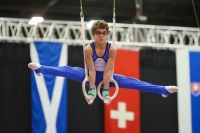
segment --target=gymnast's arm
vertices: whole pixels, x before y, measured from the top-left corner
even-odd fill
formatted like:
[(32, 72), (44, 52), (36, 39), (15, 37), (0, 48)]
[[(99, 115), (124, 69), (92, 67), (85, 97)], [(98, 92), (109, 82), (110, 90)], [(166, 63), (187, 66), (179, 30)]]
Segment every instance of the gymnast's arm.
[(107, 62), (106, 67), (104, 71), (104, 75), (103, 80), (104, 84), (104, 88), (109, 88), (110, 79), (113, 73), (112, 74), (113, 68), (113, 64), (116, 57), (117, 51), (116, 47), (111, 45), (109, 51), (109, 57)]
[[(88, 87), (92, 88), (96, 88), (95, 84), (96, 78), (96, 72), (94, 66), (92, 55), (93, 55), (93, 51), (90, 45), (87, 45), (84, 49), (86, 61), (87, 66), (89, 69), (89, 82), (90, 86)], [(87, 69), (86, 67), (85, 69)]]

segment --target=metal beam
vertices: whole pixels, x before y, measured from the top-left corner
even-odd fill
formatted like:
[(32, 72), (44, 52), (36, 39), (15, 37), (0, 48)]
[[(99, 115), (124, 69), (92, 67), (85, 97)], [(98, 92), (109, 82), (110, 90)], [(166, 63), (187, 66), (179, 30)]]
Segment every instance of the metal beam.
[[(191, 48), (195, 49), (196, 48), (200, 48), (200, 36), (198, 28), (177, 27), (167, 26), (144, 25), (128, 24), (122, 24), (116, 23), (116, 45), (121, 46), (125, 46), (132, 47), (137, 46), (141, 47), (145, 46), (150, 47), (183, 48), (187, 48), (187, 49)], [(79, 20), (79, 22), (71, 21), (44, 21), (44, 22), (34, 26), (28, 24), (29, 20), (25, 19), (18, 19), (0, 18), (0, 40), (27, 41), (35, 40), (52, 41), (57, 41), (66, 42), (74, 44), (82, 44), (81, 33), (81, 24)], [(91, 42), (92, 40), (92, 36), (91, 32), (89, 28), (85, 28), (86, 36), (86, 43)], [(111, 32), (109, 37), (108, 35), (108, 40), (112, 42), (112, 23), (109, 23), (109, 27)]]

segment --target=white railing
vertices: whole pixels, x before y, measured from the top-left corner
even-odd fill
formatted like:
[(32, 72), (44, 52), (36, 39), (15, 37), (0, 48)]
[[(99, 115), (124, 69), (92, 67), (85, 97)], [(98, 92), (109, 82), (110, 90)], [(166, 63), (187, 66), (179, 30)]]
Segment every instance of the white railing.
[[(142, 46), (157, 47), (180, 48), (200, 48), (200, 33), (198, 28), (177, 27), (167, 26), (144, 25), (132, 24), (120, 24), (116, 23), (116, 46)], [(49, 41), (61, 41), (68, 42), (68, 44), (82, 44), (81, 35), (81, 23), (76, 21), (45, 21), (37, 25), (28, 25), (29, 19), (0, 18), (0, 40), (15, 41), (28, 41), (32, 40)], [(91, 42), (93, 38), (89, 28), (85, 27), (86, 37), (86, 43)], [(110, 29), (110, 34), (107, 40), (112, 40), (112, 23), (109, 23)], [(86, 21), (85, 25), (88, 23)]]

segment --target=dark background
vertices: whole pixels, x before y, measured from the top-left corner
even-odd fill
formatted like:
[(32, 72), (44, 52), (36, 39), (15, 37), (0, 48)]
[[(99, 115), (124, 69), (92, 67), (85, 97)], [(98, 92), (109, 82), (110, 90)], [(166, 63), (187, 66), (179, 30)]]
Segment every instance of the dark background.
[[(23, 44), (7, 43), (1, 42), (0, 45), (0, 106), (0, 133), (31, 133), (31, 98), (30, 69), (26, 66), (30, 61), (30, 55), (29, 44)], [(95, 102), (90, 106), (86, 103), (81, 90), (81, 83), (70, 80), (68, 80), (68, 133), (104, 133), (104, 103), (98, 98), (96, 98)], [(165, 99), (159, 95), (148, 93), (141, 93), (141, 133), (178, 133), (177, 103), (177, 94), (173, 94)], [(144, 81), (156, 84), (169, 85), (176, 85), (176, 77), (175, 54), (173, 51), (165, 50), (159, 50), (144, 48), (140, 52), (140, 79)], [(81, 46), (69, 46), (68, 53), (68, 65), (83, 67), (83, 55)]]
[[(197, 23), (194, 12), (192, 4), (192, 0), (116, 0), (116, 5), (117, 23), (133, 23), (144, 24), (159, 25), (176, 26), (197, 27)], [(27, 0), (0, 0), (0, 17), (23, 18), (27, 18), (29, 19), (34, 16), (43, 16), (47, 20), (65, 20), (80, 21), (80, 0), (35, 0), (31, 1)], [(101, 19), (103, 19), (109, 22), (112, 22), (113, 8), (113, 0), (82, 0), (84, 13), (86, 21)], [(146, 22), (138, 21), (136, 15), (137, 14), (136, 9), (136, 1), (140, 1), (139, 2), (141, 6), (140, 15), (148, 17), (148, 19)], [(199, 0), (193, 0), (196, 8), (198, 17), (200, 18), (200, 2)]]
[[(0, 42), (0, 133), (31, 133), (31, 112), (30, 69), (28, 69), (27, 65), (30, 61), (30, 53), (29, 44), (25, 44)], [(197, 27), (197, 22), (195, 18), (194, 10), (192, 4), (192, 0), (140, 0), (141, 6), (140, 15), (148, 17), (148, 21), (139, 21), (136, 15), (136, 0), (116, 0), (116, 5), (117, 23), (128, 23), (174, 26)], [(22, 0), (0, 0), (0, 17), (21, 18), (25, 18), (29, 19), (34, 16), (43, 16), (45, 20), (80, 21), (80, 0), (36, 0), (32, 1)], [(104, 115), (103, 113), (104, 103), (97, 98), (91, 107), (86, 103), (81, 90), (80, 89), (82, 84), (68, 79), (68, 133), (75, 133), (85, 132), (90, 133), (103, 133), (104, 129)], [(159, 95), (141, 92), (141, 133), (178, 133), (177, 106), (177, 95), (175, 94), (169, 96), (168, 98), (164, 99)], [(144, 48), (140, 52), (140, 79), (144, 81), (156, 84), (169, 85), (176, 85), (176, 77), (175, 54), (173, 51), (165, 50), (159, 50)], [(86, 21), (102, 19), (112, 23), (113, 2), (112, 0), (83, 0), (83, 9)], [(83, 58), (82, 47), (76, 46), (69, 46), (68, 61), (68, 65), (83, 67)], [(196, 8), (198, 18), (200, 18), (200, 0), (193, 0)]]

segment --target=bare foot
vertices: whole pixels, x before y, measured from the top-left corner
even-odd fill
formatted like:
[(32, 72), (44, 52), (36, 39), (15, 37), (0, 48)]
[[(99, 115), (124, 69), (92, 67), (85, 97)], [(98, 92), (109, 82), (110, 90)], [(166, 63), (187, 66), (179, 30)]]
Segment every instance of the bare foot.
[[(178, 87), (176, 86), (165, 86), (165, 88), (168, 92), (173, 93), (178, 92)], [(162, 95), (165, 99), (167, 96), (163, 94)]]
[[(30, 69), (35, 70), (39, 69), (41, 66), (40, 64), (34, 63), (29, 63), (28, 66)], [(41, 76), (41, 73), (37, 73), (38, 76)]]

